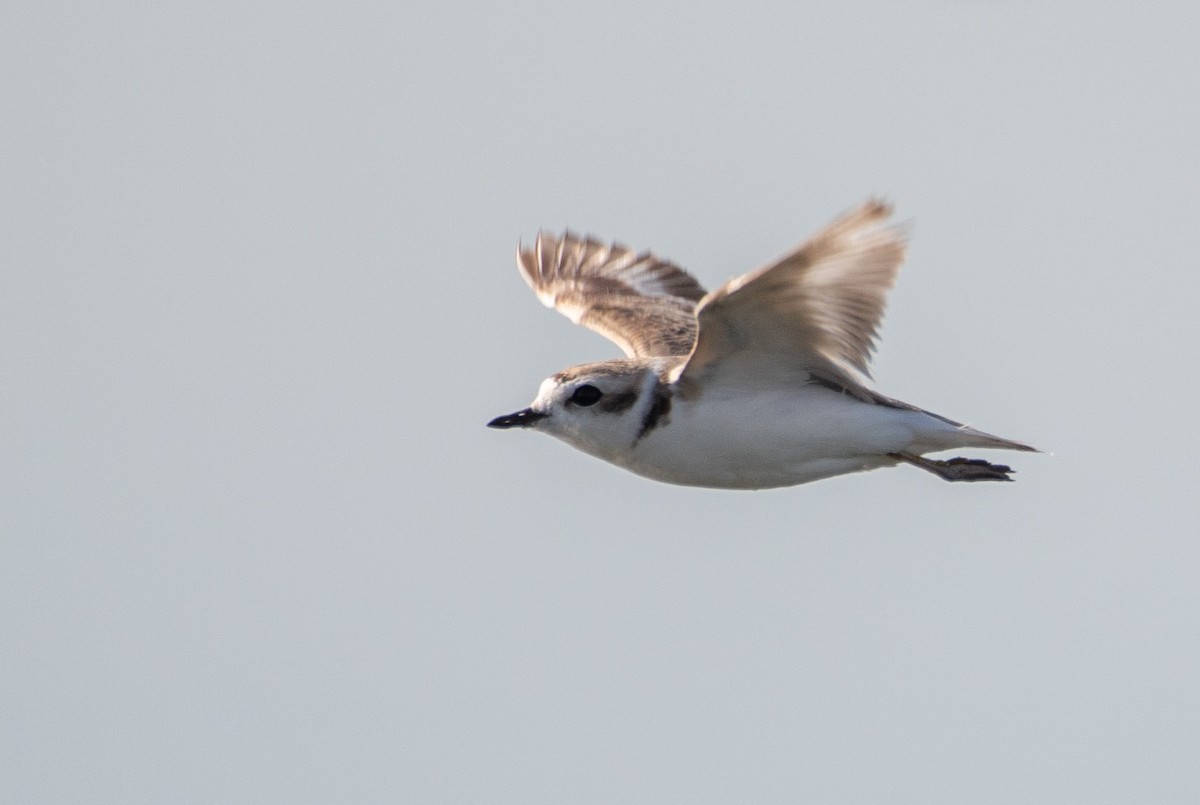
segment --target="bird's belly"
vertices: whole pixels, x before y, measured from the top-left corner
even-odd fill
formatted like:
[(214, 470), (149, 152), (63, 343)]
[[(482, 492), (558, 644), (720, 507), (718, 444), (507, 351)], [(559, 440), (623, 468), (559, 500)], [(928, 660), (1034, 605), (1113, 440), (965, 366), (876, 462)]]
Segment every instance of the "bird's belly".
[(886, 454), (904, 450), (914, 437), (907, 421), (909, 412), (868, 404), (823, 390), (818, 393), (769, 396), (731, 401), (726, 405), (707, 399), (691, 405), (674, 405), (669, 421), (642, 437), (628, 455), (627, 468), (648, 477), (677, 484), (724, 488), (765, 488), (798, 484), (846, 473), (857, 472), (895, 464)]

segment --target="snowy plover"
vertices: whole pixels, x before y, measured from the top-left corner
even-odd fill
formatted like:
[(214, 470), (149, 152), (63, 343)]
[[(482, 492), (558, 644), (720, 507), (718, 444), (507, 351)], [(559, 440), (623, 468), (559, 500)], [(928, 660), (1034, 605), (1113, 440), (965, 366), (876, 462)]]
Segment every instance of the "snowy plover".
[(518, 269), (543, 303), (617, 343), (629, 357), (575, 366), (546, 379), (530, 407), (491, 420), (490, 428), (530, 428), (550, 434), (585, 452), (646, 477), (675, 484), (722, 488), (755, 489), (799, 484), (831, 476), (906, 463), (950, 481), (1010, 480), (1011, 468), (978, 459), (929, 460), (924, 453), (967, 447), (1036, 451), (1026, 444), (997, 437), (877, 393), (864, 385), (877, 326), (906, 249), (904, 233), (886, 222), (890, 206), (873, 200), (843, 216), (795, 250), (770, 265), (736, 278), (709, 294), (684, 270), (655, 256), (568, 233), (557, 239), (540, 233), (531, 249), (518, 248)]

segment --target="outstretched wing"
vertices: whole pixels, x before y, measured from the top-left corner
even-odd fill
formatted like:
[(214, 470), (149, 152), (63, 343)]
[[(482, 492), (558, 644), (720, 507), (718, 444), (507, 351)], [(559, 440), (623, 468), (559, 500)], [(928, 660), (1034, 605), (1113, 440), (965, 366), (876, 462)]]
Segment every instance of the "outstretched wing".
[(532, 248), (518, 248), (517, 261), (520, 272), (541, 301), (574, 321), (614, 341), (631, 357), (687, 355), (694, 346), (697, 327), (694, 309), (706, 292), (692, 276), (680, 268), (649, 253), (638, 253), (619, 245), (605, 245), (590, 237), (581, 238), (567, 231), (560, 239), (540, 232)]
[(871, 201), (838, 219), (794, 251), (771, 265), (732, 280), (706, 296), (697, 307), (699, 331), (694, 350), (681, 370), (680, 379), (707, 383), (766, 383), (807, 376), (839, 386), (866, 400), (874, 397), (855, 373), (870, 377), (868, 366), (878, 325), (885, 306), (887, 291), (892, 287), (905, 253), (906, 241), (902, 231), (885, 223), (892, 210), (883, 202)]

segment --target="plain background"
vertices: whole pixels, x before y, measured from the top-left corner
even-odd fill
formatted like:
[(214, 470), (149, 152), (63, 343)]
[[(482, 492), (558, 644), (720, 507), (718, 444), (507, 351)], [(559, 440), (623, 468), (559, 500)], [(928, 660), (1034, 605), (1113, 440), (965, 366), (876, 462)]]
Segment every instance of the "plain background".
[[(0, 5), (0, 437), (0, 800), (7, 802), (474, 802), (1177, 803), (1200, 801), (1200, 516), (1197, 424), (1200, 269), (1200, 19), (1188, 3), (1008, 3), (666, 4), (240, 3), (20, 3)], [(777, 256), (838, 213), (878, 192), (913, 224), (913, 246), (885, 322), (875, 375), (881, 391), (1054, 453), (990, 455), (1017, 467), (1017, 484), (951, 485), (905, 467), (757, 494), (692, 490), (645, 481), (535, 434), (489, 431), (484, 422), (529, 403), (544, 375), (617, 350), (537, 304), (512, 265), (516, 240), (567, 227), (651, 249), (688, 267), (709, 287)]]

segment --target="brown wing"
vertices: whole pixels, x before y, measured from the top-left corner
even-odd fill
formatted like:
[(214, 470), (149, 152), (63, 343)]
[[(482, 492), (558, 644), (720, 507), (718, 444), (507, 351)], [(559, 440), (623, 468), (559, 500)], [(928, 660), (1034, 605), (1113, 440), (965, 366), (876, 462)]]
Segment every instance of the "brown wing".
[(838, 219), (794, 251), (770, 265), (733, 280), (706, 296), (697, 307), (699, 332), (694, 350), (683, 368), (681, 378), (719, 383), (719, 374), (729, 382), (764, 381), (764, 367), (775, 367), (780, 377), (805, 373), (839, 384), (859, 396), (870, 395), (855, 373), (869, 376), (868, 364), (888, 291), (892, 287), (905, 254), (906, 240), (901, 230), (884, 224), (891, 211), (883, 202), (871, 201)]
[(517, 261), (520, 272), (542, 302), (578, 323), (614, 341), (631, 357), (687, 355), (694, 346), (697, 327), (695, 315), (696, 304), (706, 292), (692, 276), (680, 268), (649, 253), (638, 253), (619, 245), (605, 245), (592, 238), (581, 238), (567, 231), (560, 239), (540, 233), (531, 249), (518, 248)]

